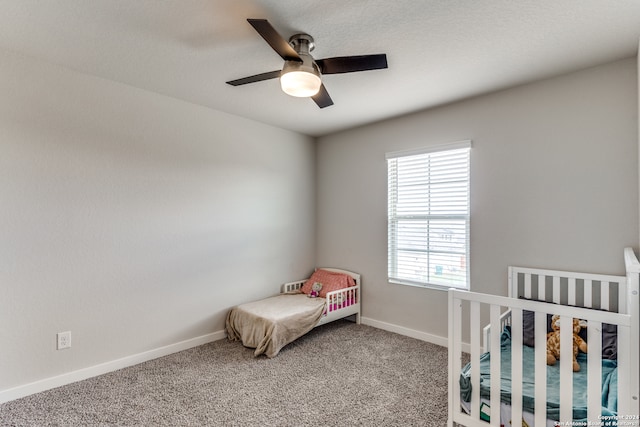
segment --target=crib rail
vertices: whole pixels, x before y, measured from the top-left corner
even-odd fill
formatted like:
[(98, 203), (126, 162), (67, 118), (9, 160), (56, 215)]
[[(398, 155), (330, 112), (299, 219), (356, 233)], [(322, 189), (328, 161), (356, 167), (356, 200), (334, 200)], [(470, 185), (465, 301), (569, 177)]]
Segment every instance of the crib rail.
[(594, 308), (601, 310), (628, 313), (629, 305), (627, 287), (627, 278), (623, 276), (583, 273), (515, 267), (509, 267), (509, 296), (513, 298), (521, 298), (532, 299), (566, 305)]
[[(499, 328), (495, 330), (497, 330), (499, 335), (503, 331), (506, 326), (511, 326), (511, 312), (512, 311), (508, 310), (501, 314), (500, 317)], [(483, 328), (483, 338), (481, 351), (484, 352), (488, 350), (491, 337), (491, 325), (488, 325)]]
[[(546, 330), (547, 314), (557, 314), (561, 316), (560, 324), (570, 324), (573, 318), (586, 319), (589, 348), (587, 355), (588, 372), (587, 381), (588, 419), (597, 422), (601, 416), (601, 355), (602, 323), (618, 325), (618, 368), (621, 373), (638, 371), (630, 366), (632, 359), (637, 363), (637, 356), (633, 356), (630, 348), (632, 324), (631, 315), (497, 296), (451, 289), (449, 293), (449, 413), (448, 426), (453, 426), (453, 422), (469, 427), (484, 427), (488, 424), (480, 418), (480, 372), (472, 366), (480, 366), (480, 326), (482, 313), (489, 314), (491, 331), (498, 331), (503, 327), (505, 318), (510, 317), (512, 338), (512, 390), (511, 399), (512, 411), (511, 415), (512, 425), (522, 425), (522, 319), (523, 309), (535, 312), (535, 342), (546, 342)], [(561, 328), (560, 385), (560, 425), (573, 425), (572, 328)], [(535, 348), (535, 426), (546, 426), (546, 347), (538, 344)], [(634, 420), (638, 413), (638, 381), (631, 380), (628, 375), (619, 375), (618, 380), (618, 419)], [(468, 327), (470, 334), (470, 350), (472, 395), (470, 415), (461, 410), (460, 381), (462, 351), (461, 332), (464, 327)], [(500, 333), (491, 333), (486, 344), (490, 353), (490, 369), (492, 378), (501, 378), (500, 347)], [(500, 381), (491, 381), (490, 412), (490, 426), (500, 426)], [(463, 305), (469, 312), (468, 324), (462, 324)], [(503, 316), (508, 311), (510, 316)]]

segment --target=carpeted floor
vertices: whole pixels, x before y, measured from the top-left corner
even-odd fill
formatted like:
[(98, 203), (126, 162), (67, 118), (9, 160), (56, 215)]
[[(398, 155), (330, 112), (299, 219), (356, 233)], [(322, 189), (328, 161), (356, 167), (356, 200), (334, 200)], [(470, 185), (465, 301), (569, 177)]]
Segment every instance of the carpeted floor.
[(254, 358), (252, 350), (225, 339), (104, 375), (0, 405), (0, 425), (5, 426), (353, 426), (445, 426), (447, 417), (447, 348), (347, 321), (338, 321), (317, 328), (297, 341), (285, 347), (277, 357), (270, 359), (263, 357)]

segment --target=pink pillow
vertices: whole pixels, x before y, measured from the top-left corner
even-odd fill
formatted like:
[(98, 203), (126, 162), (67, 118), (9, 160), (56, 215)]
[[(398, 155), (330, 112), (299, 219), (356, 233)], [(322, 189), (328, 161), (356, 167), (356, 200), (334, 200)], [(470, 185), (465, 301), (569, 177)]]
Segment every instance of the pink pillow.
[(355, 286), (355, 281), (350, 275), (342, 273), (333, 272), (326, 270), (320, 269), (315, 271), (312, 275), (304, 284), (301, 289), (303, 293), (308, 294), (311, 292), (313, 284), (316, 282), (322, 283), (322, 287), (319, 294), (319, 297), (324, 298), (328, 292), (330, 292), (350, 287)]

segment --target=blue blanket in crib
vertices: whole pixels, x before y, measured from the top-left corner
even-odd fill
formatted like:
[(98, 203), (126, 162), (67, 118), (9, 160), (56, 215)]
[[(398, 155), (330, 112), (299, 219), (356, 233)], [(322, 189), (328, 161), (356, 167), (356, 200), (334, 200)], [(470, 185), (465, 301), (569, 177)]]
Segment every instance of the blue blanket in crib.
[[(614, 416), (617, 409), (617, 365), (615, 360), (606, 360), (602, 361), (602, 389), (601, 393), (602, 411), (603, 416)], [(587, 415), (587, 365), (586, 354), (580, 352), (577, 360), (581, 367), (581, 371), (573, 373), (574, 406), (573, 413), (573, 419), (576, 424), (581, 421), (586, 421)], [(523, 410), (534, 412), (535, 388), (534, 382), (535, 374), (534, 356), (535, 348), (523, 346)], [(501, 401), (511, 404), (511, 336), (509, 327), (506, 327), (501, 336)], [(553, 366), (547, 366), (547, 418), (554, 420), (559, 420), (560, 392), (560, 378), (559, 363)], [(480, 358), (480, 395), (484, 398), (490, 399), (490, 353), (485, 353)], [(461, 398), (468, 402), (471, 397), (471, 367), (468, 363), (463, 369), (460, 379), (461, 391)]]

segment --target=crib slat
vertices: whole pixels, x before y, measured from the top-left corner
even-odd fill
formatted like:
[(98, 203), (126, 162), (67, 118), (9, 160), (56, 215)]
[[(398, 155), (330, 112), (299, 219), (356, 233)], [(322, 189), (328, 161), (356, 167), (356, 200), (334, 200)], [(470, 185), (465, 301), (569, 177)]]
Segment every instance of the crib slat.
[(522, 425), (522, 381), (523, 377), (522, 366), (522, 309), (513, 308), (512, 311), (512, 329), (512, 392), (511, 400), (512, 408), (512, 420), (511, 425), (518, 426)]
[(584, 306), (590, 308), (594, 307), (593, 306), (592, 300), (593, 301), (592, 295), (593, 291), (593, 284), (592, 280), (589, 280), (585, 279), (584, 282)]
[(518, 284), (518, 274), (512, 266), (508, 266), (508, 296), (512, 298), (517, 298), (518, 296), (517, 288)]
[[(546, 373), (547, 369), (546, 360), (546, 350), (545, 346), (537, 345), (535, 349), (535, 425), (542, 426), (546, 425), (546, 394), (547, 380)], [(546, 313), (535, 312), (535, 342), (546, 342), (547, 321), (547, 317)]]
[[(479, 325), (481, 324), (480, 317), (480, 303), (471, 300), (470, 305), (470, 327), (471, 335), (470, 339), (471, 343), (470, 355), (471, 366), (474, 367), (480, 366), (480, 362), (479, 360), (481, 351), (480, 344), (480, 336)], [(480, 380), (480, 369), (475, 369), (471, 368), (471, 375), (472, 392), (471, 403), (471, 415), (476, 419), (480, 419)]]
[[(601, 353), (601, 342), (602, 338), (601, 334), (602, 326), (602, 322), (589, 321), (587, 327), (587, 340), (588, 344), (587, 361), (588, 368), (587, 379), (587, 396), (588, 420), (598, 420), (601, 414), (601, 372), (602, 368)], [(585, 367), (580, 368), (585, 370)]]
[(500, 340), (501, 336), (500, 325), (500, 306), (492, 304), (490, 307), (491, 340), (490, 347), (490, 373), (492, 380), (490, 390), (490, 408), (491, 412), (490, 419), (490, 425), (500, 427), (500, 409), (501, 395), (500, 391), (501, 381), (501, 357)]
[(542, 275), (538, 275), (538, 297), (537, 299), (541, 301), (546, 301), (546, 276)]
[[(630, 334), (630, 328), (618, 326), (618, 354), (617, 358), (618, 368), (618, 372), (631, 372), (630, 365), (631, 362), (630, 357), (631, 352), (630, 343), (631, 339)], [(618, 414), (622, 420), (629, 419), (623, 416), (626, 415), (633, 415), (637, 416), (639, 414), (631, 414), (631, 397), (627, 390), (630, 390), (630, 375), (618, 375)]]
[(601, 304), (600, 308), (607, 311), (610, 311), (609, 290), (610, 288), (610, 283), (608, 282), (601, 282)]
[(576, 305), (576, 279), (572, 277), (568, 279), (568, 304), (574, 306)]
[(627, 300), (628, 296), (626, 291), (623, 288), (620, 283), (617, 283), (618, 301), (618, 311), (619, 313), (628, 314), (628, 305)]
[[(461, 300), (454, 297), (453, 291), (449, 291), (449, 306), (450, 320), (448, 326), (449, 337), (452, 337), (452, 344), (449, 353), (449, 372), (452, 372), (452, 378), (460, 379), (461, 365)], [(460, 412), (460, 385), (459, 381), (449, 381), (448, 387), (450, 404), (448, 426), (452, 426), (453, 422), (451, 418), (452, 414)], [(472, 387), (477, 387), (477, 384), (472, 384)]]
[(572, 332), (573, 332), (572, 324), (573, 320), (571, 316), (560, 316), (560, 421), (567, 425), (571, 425), (573, 413), (573, 404), (572, 400), (573, 392), (573, 356), (572, 352), (573, 346)]
[(524, 274), (524, 297), (527, 299), (531, 299), (531, 279), (532, 275), (528, 273)]
[(554, 276), (553, 279), (553, 302), (557, 304), (561, 303), (560, 302), (560, 277), (558, 276)]

